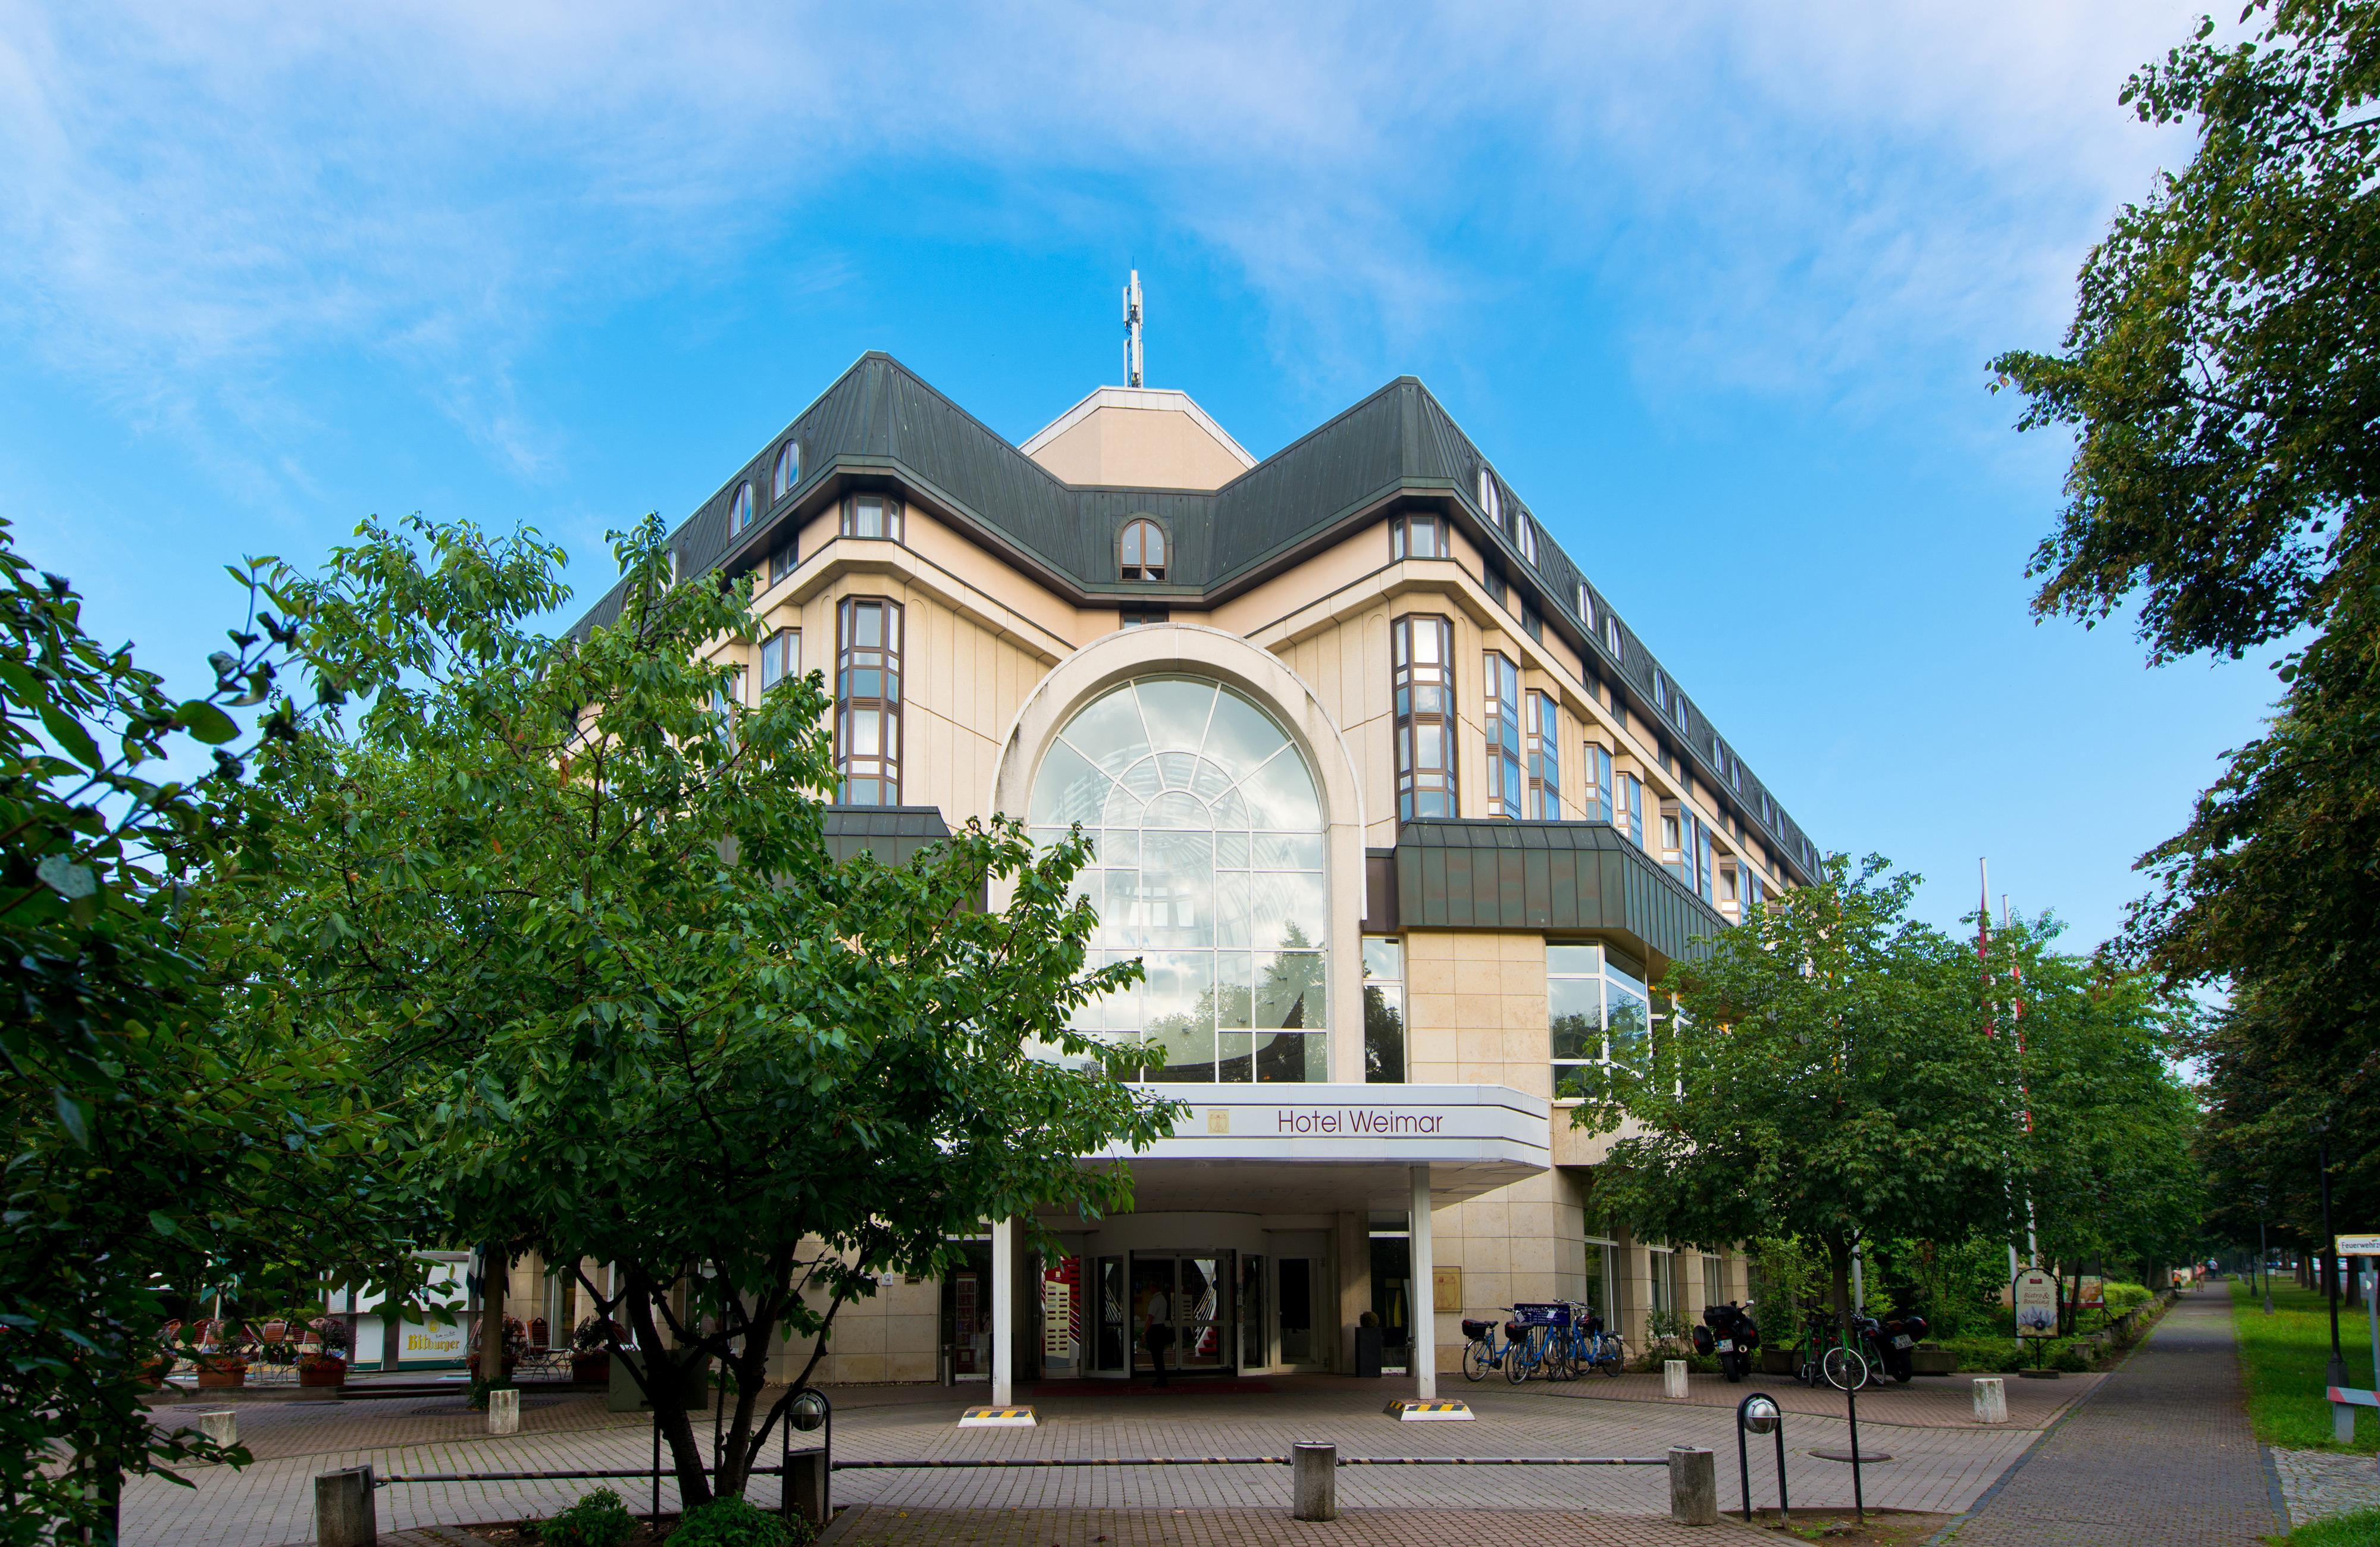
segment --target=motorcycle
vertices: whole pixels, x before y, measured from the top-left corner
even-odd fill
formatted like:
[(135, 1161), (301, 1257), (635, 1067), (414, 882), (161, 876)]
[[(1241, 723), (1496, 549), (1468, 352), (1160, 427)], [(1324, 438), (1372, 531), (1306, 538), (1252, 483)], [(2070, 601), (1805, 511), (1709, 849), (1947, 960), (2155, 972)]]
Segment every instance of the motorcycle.
[(1913, 1378), (1913, 1349), (1926, 1336), (1930, 1326), (1925, 1318), (1914, 1313), (1879, 1319), (1859, 1317), (1863, 1339), (1869, 1347), (1872, 1365), (1900, 1383), (1906, 1384)]
[(1760, 1332), (1749, 1314), (1734, 1301), (1705, 1308), (1701, 1324), (1693, 1329), (1692, 1337), (1696, 1352), (1705, 1356), (1716, 1355), (1725, 1378), (1731, 1383), (1739, 1382), (1751, 1370), (1753, 1352), (1760, 1342)]

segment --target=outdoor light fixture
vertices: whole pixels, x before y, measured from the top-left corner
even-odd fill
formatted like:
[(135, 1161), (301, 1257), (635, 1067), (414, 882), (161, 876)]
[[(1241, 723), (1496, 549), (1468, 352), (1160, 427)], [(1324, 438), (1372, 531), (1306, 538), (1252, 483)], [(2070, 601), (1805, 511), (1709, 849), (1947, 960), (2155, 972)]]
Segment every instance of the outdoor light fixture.
[(1786, 1450), (1782, 1432), (1780, 1407), (1767, 1393), (1754, 1393), (1743, 1399), (1737, 1408), (1740, 1480), (1742, 1491), (1742, 1512), (1747, 1524), (1753, 1520), (1753, 1509), (1750, 1492), (1747, 1433), (1775, 1435), (1779, 1492), (1779, 1515), (1780, 1522), (1790, 1523), (1786, 1472)]
[(787, 1419), (795, 1430), (804, 1432), (815, 1431), (826, 1422), (829, 1404), (823, 1395), (816, 1390), (805, 1390), (795, 1397)]

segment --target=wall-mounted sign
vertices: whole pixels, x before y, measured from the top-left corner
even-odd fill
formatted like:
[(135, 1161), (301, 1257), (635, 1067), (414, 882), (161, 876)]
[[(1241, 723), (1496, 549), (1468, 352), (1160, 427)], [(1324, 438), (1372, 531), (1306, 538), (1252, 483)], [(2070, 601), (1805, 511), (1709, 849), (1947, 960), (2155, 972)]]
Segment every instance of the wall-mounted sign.
[(466, 1357), (467, 1330), (460, 1324), (426, 1324), (408, 1321), (404, 1323), (399, 1346), (401, 1359), (407, 1361), (440, 1361), (461, 1360)]
[(2012, 1295), (2018, 1335), (2022, 1338), (2048, 1338), (2057, 1336), (2059, 1316), (2059, 1294), (2058, 1279), (2041, 1269), (2028, 1269), (2018, 1273), (2013, 1282)]
[(1462, 1269), (1458, 1267), (1439, 1267), (1433, 1266), (1433, 1310), (1439, 1312), (1458, 1312), (1464, 1309), (1462, 1283)]
[(2341, 1256), (2380, 1256), (2380, 1235), (2364, 1234), (2361, 1235), (2341, 1235), (2335, 1237), (2335, 1254)]

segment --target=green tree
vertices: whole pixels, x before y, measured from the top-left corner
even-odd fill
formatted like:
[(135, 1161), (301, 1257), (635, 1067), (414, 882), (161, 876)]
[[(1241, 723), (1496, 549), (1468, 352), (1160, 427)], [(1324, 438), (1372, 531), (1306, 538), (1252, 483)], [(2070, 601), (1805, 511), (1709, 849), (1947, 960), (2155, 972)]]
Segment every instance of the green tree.
[(1843, 856), (1832, 856), (1817, 883), (1779, 895), (1708, 942), (1706, 956), (1675, 964), (1661, 986), (1676, 1005), (1635, 1060), (1587, 1066), (1572, 1121), (1595, 1132), (1619, 1134), (1597, 1175), (1597, 1200), (1642, 1236), (1718, 1245), (1763, 1237), (1795, 1236), (1821, 1253), (1839, 1316), (1848, 1312), (1851, 1257), (1863, 1242), (1902, 1236), (1954, 1237), (1976, 1227), (2005, 1236), (2010, 1216), (2009, 1156), (2017, 1130), (2011, 1045), (1985, 1035), (1976, 968), (1970, 951), (1906, 916), (1915, 877), (1885, 874), (1885, 861), (1872, 856), (1855, 874)]
[[(761, 1407), (770, 1358), (789, 1337), (814, 1335), (813, 1369), (842, 1306), (871, 1293), (878, 1270), (936, 1273), (981, 1222), (1053, 1211), (1096, 1215), (1129, 1201), (1128, 1172), (1075, 1158), (1153, 1142), (1172, 1115), (1110, 1076), (1135, 1059), (1069, 1030), (1075, 1008), (1137, 978), (1136, 963), (1085, 970), (1092, 912), (1067, 890), (1087, 852), (1078, 839), (1040, 854), (1011, 822), (975, 824), (904, 865), (829, 860), (822, 796), (834, 781), (817, 676), (756, 696), (708, 653), (718, 641), (756, 635), (747, 586), (674, 585), (660, 525), (650, 519), (619, 544), (625, 595), (616, 622), (558, 642), (530, 626), (562, 600), (557, 553), (527, 532), (492, 540), (468, 527), (370, 525), (317, 576), (276, 575), (341, 731), (276, 749), (256, 781), (261, 817), (286, 835), (283, 865), (233, 899), (254, 927), (256, 979), (275, 984), (292, 1019), (333, 1027), (373, 1053), (375, 1079), (410, 1115), (421, 1183), (463, 1239), (618, 1266), (618, 1296), (604, 1303), (632, 1334), (687, 1504), (739, 1492), (792, 1394)], [(708, 1478), (685, 1400), (687, 1377), (707, 1358), (733, 1371), (736, 1392), (715, 1480)]]
[(2244, 1099), (2249, 1108), (2209, 1125), (2211, 1144), (2236, 1135), (2276, 1169), (2232, 1175), (2232, 1193), (2298, 1193), (2315, 1121), (2329, 1120), (2344, 1186), (2368, 1207), (2380, 1203), (2380, 1147), (2373, 1125), (2347, 1119), (2368, 1103), (2380, 1065), (2380, 561), (2374, 544), (2380, 459), (2372, 429), (2380, 374), (2380, 8), (2368, 0), (2288, 0), (2250, 8), (2262, 31), (2233, 44), (2212, 41), (2212, 27), (2131, 79), (2123, 94), (2145, 123), (2192, 125), (2198, 140), (2188, 165), (2123, 209), (2083, 268), (2077, 312), (2059, 353), (2011, 352), (1993, 362), (2000, 380), (2028, 395), (2021, 428), (2064, 427), (2078, 436), (2060, 525), (2034, 554), (2035, 612), (2100, 620), (2132, 603), (2154, 660), (2204, 651), (2231, 655), (2299, 633), (2309, 641), (2281, 666), (2287, 692), (2267, 732), (2236, 750), (2184, 832), (2146, 858), (2158, 889), (2133, 912), (2128, 940), (2142, 957), (2177, 981), (2227, 984), (2241, 1014), (2220, 1026), (2216, 1083), (2246, 1074), (2216, 1104)]
[[(241, 729), (225, 711), (262, 702), (273, 676), (266, 635), (287, 635), (267, 612), (212, 660), (218, 682), (208, 695), (176, 702), (125, 647), (105, 649), (84, 631), (80, 601), (64, 579), (34, 573), (0, 521), (0, 1117), (6, 1120), (6, 1206), (0, 1210), (0, 1542), (114, 1539), (114, 1500), (122, 1478), (192, 1460), (244, 1460), (187, 1431), (152, 1431), (140, 1396), (165, 1321), (208, 1288), (252, 1309), (280, 1310), (313, 1299), (321, 1274), (402, 1282), (397, 1221), (380, 1190), (376, 1115), (341, 1102), (347, 1050), (304, 1026), (242, 1012), (243, 984), (223, 981), (228, 944), (188, 893), (236, 862), (270, 863), (270, 834), (240, 825)], [(284, 700), (261, 727), (278, 742), (301, 735), (296, 706)], [(170, 777), (168, 759), (195, 751), (197, 777)]]
[(2197, 1017), (2195, 1004), (2152, 974), (2125, 968), (2105, 956), (2075, 956), (2054, 950), (2059, 926), (2048, 920), (1994, 930), (1991, 940), (1998, 1034), (2015, 1038), (2026, 1123), (2012, 1173), (2017, 1192), (2030, 1204), (2039, 1247), (2069, 1277), (2110, 1261), (2145, 1273), (2184, 1259), (2200, 1238), (2204, 1168), (2192, 1151), (2200, 1125), (2197, 1102), (2176, 1063), (2192, 1044)]

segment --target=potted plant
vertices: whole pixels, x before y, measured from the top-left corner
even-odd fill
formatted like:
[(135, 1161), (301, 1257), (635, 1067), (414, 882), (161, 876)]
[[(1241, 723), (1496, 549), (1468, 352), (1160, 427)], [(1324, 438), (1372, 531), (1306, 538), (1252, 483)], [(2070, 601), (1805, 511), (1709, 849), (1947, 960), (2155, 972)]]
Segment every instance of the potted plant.
[(602, 1319), (591, 1316), (581, 1321), (575, 1329), (572, 1340), (570, 1364), (573, 1383), (580, 1384), (608, 1384), (610, 1377), (610, 1339), (616, 1329), (613, 1324)]
[(349, 1333), (345, 1322), (325, 1316), (310, 1324), (314, 1336), (310, 1345), (302, 1348), (297, 1361), (298, 1383), (303, 1388), (337, 1388), (345, 1385), (348, 1369)]
[[(501, 1383), (510, 1385), (519, 1358), (527, 1352), (528, 1345), (526, 1327), (518, 1318), (507, 1314), (504, 1319), (504, 1345)], [(480, 1379), (481, 1365), (480, 1351), (478, 1346), (479, 1328), (482, 1323), (474, 1317), (474, 1345), (466, 1363), (474, 1383)]]
[(247, 1334), (234, 1322), (200, 1322), (201, 1339), (193, 1356), (197, 1370), (197, 1383), (200, 1389), (227, 1389), (244, 1387), (249, 1365)]

